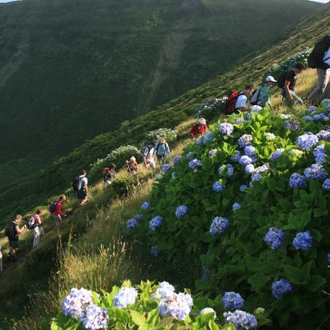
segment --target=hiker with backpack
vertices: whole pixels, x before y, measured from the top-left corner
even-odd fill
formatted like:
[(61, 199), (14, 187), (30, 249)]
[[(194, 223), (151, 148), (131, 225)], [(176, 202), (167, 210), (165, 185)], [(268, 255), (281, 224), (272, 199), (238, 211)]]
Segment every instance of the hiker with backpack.
[(73, 183), (73, 187), (76, 192), (76, 196), (79, 200), (79, 206), (81, 206), (87, 202), (88, 200), (88, 186), (87, 171), (83, 169), (80, 176), (76, 177)]
[(190, 131), (190, 136), (192, 139), (196, 139), (203, 135), (208, 129), (207, 127), (205, 118), (199, 118), (195, 124), (192, 127)]
[(249, 109), (247, 106), (247, 102), (250, 98), (252, 94), (254, 87), (254, 85), (253, 84), (249, 84), (245, 86), (244, 90), (239, 93), (238, 94), (235, 101), (234, 106), (234, 111), (231, 113), (236, 113), (236, 114), (240, 112), (245, 112), (249, 110)]
[(253, 92), (251, 97), (250, 100), (250, 104), (253, 105), (257, 105), (263, 108), (268, 105), (273, 111), (273, 107), (270, 101), (271, 93), (271, 89), (273, 85), (273, 84), (277, 82), (274, 78), (273, 76), (267, 76), (265, 80), (265, 82), (263, 86), (258, 88)]
[(54, 228), (59, 230), (61, 226), (62, 222), (62, 217), (67, 217), (67, 215), (62, 212), (63, 204), (66, 200), (66, 196), (63, 195), (62, 197), (61, 195), (56, 203), (55, 210), (52, 212), (51, 213), (52, 217), (56, 220), (56, 223)]
[(40, 216), (42, 212), (38, 209), (35, 214), (31, 214), (27, 215), (28, 218), (27, 225), (26, 225), (28, 229), (33, 230), (34, 238), (32, 249), (37, 247), (36, 246), (39, 244), (41, 236), (45, 235), (45, 232), (43, 227), (41, 227), (41, 220)]
[(303, 104), (303, 100), (297, 95), (295, 94), (294, 90), (296, 83), (298, 73), (299, 74), (305, 69), (305, 65), (301, 62), (297, 62), (290, 71), (283, 73), (278, 79), (278, 86), (283, 89), (282, 90), (281, 95), (283, 96), (283, 100), (285, 105), (292, 105), (296, 100), (299, 104)]
[(10, 251), (9, 255), (12, 261), (17, 261), (18, 259), (16, 255), (16, 251), (19, 246), (19, 235), (26, 229), (26, 225), (25, 225), (20, 228), (19, 225), (20, 224), (22, 220), (22, 216), (18, 214), (17, 214), (14, 221), (10, 222), (5, 231), (6, 236), (7, 236), (9, 241)]
[(156, 158), (155, 151), (154, 153), (156, 143), (153, 141), (146, 147), (144, 147), (141, 153), (143, 157), (144, 166), (147, 168), (151, 168), (153, 171), (156, 167)]
[(116, 173), (115, 171), (116, 165), (113, 163), (111, 163), (109, 167), (110, 168), (104, 168), (102, 172), (103, 172), (103, 175), (105, 188), (109, 186), (115, 178), (116, 177)]
[(157, 158), (157, 159), (161, 166), (164, 164), (165, 160), (166, 157), (170, 155), (170, 149), (167, 142), (166, 142), (165, 138), (160, 138), (155, 147), (155, 151)]
[(315, 103), (320, 97), (323, 93), (323, 98), (327, 98), (330, 97), (330, 35), (328, 35), (324, 37), (323, 36), (322, 40), (315, 44), (314, 48), (308, 58), (308, 65), (311, 69), (315, 67), (318, 79), (317, 85), (310, 94), (307, 99), (308, 103)]
[(128, 174), (135, 174), (138, 170), (138, 163), (136, 162), (136, 158), (133, 156), (132, 155), (129, 161), (127, 159), (126, 162), (127, 170)]

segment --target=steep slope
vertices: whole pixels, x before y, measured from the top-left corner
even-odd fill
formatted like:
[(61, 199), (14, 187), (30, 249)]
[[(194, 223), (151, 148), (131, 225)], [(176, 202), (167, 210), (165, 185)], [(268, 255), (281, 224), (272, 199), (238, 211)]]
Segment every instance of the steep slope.
[(197, 86), (225, 70), (243, 56), (270, 40), (285, 27), (316, 9), (321, 5), (303, 0), (265, 2), (261, 0), (225, 0), (191, 0), (187, 1), (157, 0), (114, 1), (68, 0), (49, 1), (43, 0), (26, 0), (19, 3), (0, 5), (0, 127), (2, 134), (0, 142), (0, 183), (2, 187), (33, 178), (38, 170), (96, 135), (113, 130), (123, 121), (135, 118)]

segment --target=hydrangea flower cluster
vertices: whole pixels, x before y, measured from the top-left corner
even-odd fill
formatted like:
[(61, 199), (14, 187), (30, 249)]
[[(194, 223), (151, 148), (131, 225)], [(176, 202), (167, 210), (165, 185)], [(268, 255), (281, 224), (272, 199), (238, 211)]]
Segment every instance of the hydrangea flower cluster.
[(135, 217), (132, 217), (138, 221), (142, 221), (143, 219), (143, 215), (142, 214), (138, 214), (134, 216)]
[(284, 279), (280, 279), (282, 280), (277, 281), (272, 284), (272, 293), (276, 299), (281, 299), (283, 295), (287, 292), (292, 291), (293, 288), (289, 281)]
[(155, 293), (151, 295), (151, 300), (159, 300), (163, 298), (168, 298), (172, 297), (173, 293), (175, 293), (175, 289), (172, 285), (165, 281), (164, 281), (159, 284), (157, 289)]
[(138, 295), (138, 291), (135, 288), (131, 287), (122, 287), (116, 295), (114, 296), (113, 301), (115, 307), (118, 308), (126, 308), (128, 305), (133, 304), (134, 304), (136, 299)]
[(206, 141), (211, 141), (215, 138), (212, 134), (211, 136), (211, 133), (208, 133), (204, 135), (203, 138), (203, 143), (205, 144), (208, 142)]
[(186, 159), (191, 161), (195, 155), (195, 152), (191, 152), (193, 151), (187, 153), (189, 154), (186, 155)]
[(200, 166), (202, 162), (200, 161), (202, 160), (195, 159), (191, 161), (188, 163), (188, 165), (191, 169), (195, 169), (199, 166)]
[(212, 189), (214, 189), (212, 190), (218, 193), (222, 192), (225, 188), (225, 185), (220, 183), (219, 181), (216, 181), (213, 185)]
[(158, 306), (160, 312), (161, 317), (172, 316), (176, 319), (181, 321), (185, 319), (189, 314), (191, 310), (193, 304), (193, 300), (189, 294), (180, 293), (178, 294), (174, 293), (170, 296), (165, 296), (161, 301)]
[(243, 118), (238, 118), (240, 117), (236, 118), (235, 123), (236, 124), (241, 124), (246, 122), (247, 121)]
[(330, 132), (325, 130), (321, 130), (320, 132), (316, 134), (316, 135), (320, 142), (322, 140), (324, 141), (328, 141), (330, 138)]
[(93, 301), (92, 297), (92, 293), (90, 291), (83, 288), (79, 289), (73, 288), (68, 296), (63, 300), (62, 305), (62, 310), (64, 314), (65, 315), (69, 315), (71, 316), (79, 319), (82, 315), (84, 311)]
[(211, 149), (208, 154), (210, 158), (211, 157), (216, 155), (218, 150), (216, 149)]
[(270, 245), (272, 250), (279, 249), (282, 245), (283, 243), (285, 238), (285, 234), (282, 230), (275, 227), (271, 227), (267, 233), (264, 237), (264, 241), (269, 245)]
[(222, 300), (224, 307), (225, 310), (229, 310), (238, 309), (242, 307), (244, 303), (244, 299), (242, 298), (240, 294), (233, 292), (227, 292), (223, 295)]
[(218, 170), (218, 173), (219, 177), (227, 177), (227, 178), (233, 175), (234, 173), (234, 168), (231, 164), (227, 164), (225, 165), (221, 165)]
[(255, 168), (253, 164), (249, 164), (245, 166), (245, 171), (247, 174), (251, 174), (254, 173), (255, 169)]
[(308, 232), (299, 232), (301, 233), (297, 233), (293, 241), (293, 246), (298, 250), (300, 249), (304, 251), (309, 251), (312, 247), (312, 241), (313, 239), (310, 233)]
[(229, 223), (228, 219), (220, 217), (215, 217), (212, 222), (212, 223), (210, 227), (210, 231), (211, 235), (219, 235), (225, 232), (228, 227), (229, 227)]
[(298, 137), (297, 141), (296, 139), (296, 143), (302, 150), (306, 150), (310, 148), (319, 142), (317, 136), (311, 133), (308, 132)]
[(131, 219), (126, 222), (126, 226), (128, 230), (137, 227), (137, 223), (138, 224), (136, 219), (134, 218)]
[(239, 160), (238, 162), (243, 166), (245, 166), (252, 163), (252, 159), (248, 156), (247, 155), (243, 155)]
[(151, 249), (151, 254), (157, 257), (161, 251), (156, 247), (158, 246), (152, 246)]
[(177, 164), (181, 161), (182, 157), (180, 156), (175, 156), (173, 160), (173, 164), (176, 165)]
[(273, 133), (269, 132), (267, 132), (266, 135), (266, 140), (269, 141), (274, 140), (276, 137)]
[(294, 119), (290, 119), (285, 122), (284, 127), (286, 129), (288, 129), (292, 131), (299, 131), (301, 129), (301, 125), (300, 122)]
[(240, 310), (237, 310), (233, 312), (225, 312), (224, 314), (224, 318), (226, 323), (232, 322), (234, 325), (236, 329), (252, 329), (257, 327), (258, 323), (254, 315), (248, 313)]
[(85, 312), (80, 319), (85, 329), (90, 330), (100, 329), (105, 328), (103, 329), (108, 328), (108, 324), (109, 316), (107, 310), (92, 303), (88, 306), (88, 307)]
[(215, 311), (213, 311), (215, 310), (209, 307), (207, 307), (205, 308), (200, 311), (200, 315), (204, 315), (210, 313), (214, 313), (214, 320), (217, 316)]
[(298, 173), (293, 173), (290, 177), (289, 181), (289, 185), (293, 188), (305, 188), (307, 184), (307, 181), (305, 176)]
[(241, 148), (243, 148), (248, 145), (253, 141), (253, 139), (252, 135), (246, 134), (245, 134), (239, 138), (238, 143)]
[(161, 216), (158, 216), (154, 217), (151, 221), (150, 219), (149, 225), (150, 229), (154, 230), (160, 226), (162, 222), (163, 218)]
[(256, 155), (256, 151), (255, 147), (251, 145), (248, 145), (244, 147), (244, 153), (248, 156), (252, 157), (252, 156)]
[(318, 107), (314, 106), (310, 106), (307, 110), (308, 113), (312, 113), (318, 110)]
[(277, 149), (271, 156), (270, 159), (273, 161), (279, 160), (278, 159), (284, 151), (284, 148), (279, 148), (281, 149)]
[(178, 206), (175, 212), (175, 214), (178, 219), (182, 217), (183, 216), (188, 213), (188, 207), (184, 205), (180, 206)]
[(172, 169), (172, 165), (168, 164), (164, 164), (162, 167), (162, 169), (164, 172)]
[(234, 129), (234, 126), (232, 124), (228, 123), (221, 123), (219, 126), (219, 132), (225, 135), (230, 136)]
[(315, 163), (317, 164), (312, 164), (310, 167), (305, 169), (304, 172), (305, 177), (310, 180), (323, 180), (327, 178), (328, 176), (327, 172), (321, 164)]
[(235, 155), (230, 157), (230, 159), (234, 162), (238, 162), (241, 157), (241, 155), (240, 151), (237, 150), (233, 151), (235, 152)]
[(329, 191), (330, 189), (330, 179), (326, 179), (323, 184), (322, 187), (327, 190)]
[(328, 156), (324, 149), (324, 144), (318, 146), (314, 149), (313, 154), (315, 158), (316, 163), (321, 164), (326, 163), (326, 157)]
[(142, 209), (146, 209), (144, 210), (149, 209), (150, 205), (149, 203), (145, 201), (145, 202), (141, 205)]
[(240, 188), (241, 193), (242, 192), (246, 191), (248, 187), (246, 186), (248, 185), (241, 185)]
[(241, 208), (241, 205), (239, 203), (235, 203), (232, 205), (232, 209), (235, 211)]

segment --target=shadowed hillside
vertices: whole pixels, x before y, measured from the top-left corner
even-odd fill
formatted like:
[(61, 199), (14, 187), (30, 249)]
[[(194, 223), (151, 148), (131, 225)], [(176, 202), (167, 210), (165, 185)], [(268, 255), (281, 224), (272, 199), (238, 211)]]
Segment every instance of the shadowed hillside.
[(2, 133), (0, 144), (0, 183), (4, 190), (10, 189), (11, 185), (34, 179), (40, 169), (97, 135), (114, 130), (120, 123), (146, 113), (223, 72), (244, 56), (271, 40), (284, 28), (317, 9), (321, 5), (303, 0), (284, 1), (242, 0), (193, 0), (175, 1), (171, 0), (151, 1), (143, 0), (123, 1), (59, 0), (55, 1), (37, 0), (24, 0), (23, 2), (0, 5), (0, 129)]

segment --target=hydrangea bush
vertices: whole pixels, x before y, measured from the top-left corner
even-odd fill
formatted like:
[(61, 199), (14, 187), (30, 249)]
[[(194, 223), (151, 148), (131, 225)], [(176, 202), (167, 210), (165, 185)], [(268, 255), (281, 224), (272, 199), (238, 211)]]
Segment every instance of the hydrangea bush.
[(177, 136), (177, 134), (174, 130), (166, 128), (161, 128), (154, 131), (150, 131), (145, 138), (145, 143), (149, 143), (152, 141), (159, 140), (160, 138), (164, 138), (167, 142), (171, 142), (176, 140)]
[[(157, 247), (160, 256), (180, 262), (180, 258), (193, 260), (200, 256), (201, 270), (200, 279), (196, 279), (196, 287), (216, 295), (222, 287), (227, 291), (238, 291), (243, 299), (249, 301), (251, 309), (264, 306), (278, 325), (290, 325), (294, 329), (315, 329), (328, 319), (330, 309), (325, 292), (330, 292), (328, 258), (330, 250), (330, 228), (328, 211), (330, 206), (330, 176), (329, 159), (330, 151), (328, 119), (330, 115), (330, 101), (325, 100), (319, 108), (308, 109), (306, 113), (313, 117), (312, 121), (285, 115), (277, 115), (264, 109), (256, 113), (234, 115), (211, 126), (210, 133), (214, 138), (206, 141), (199, 140), (186, 148), (181, 157), (154, 186), (148, 200), (149, 208), (140, 210), (144, 217), (133, 230), (135, 240)], [(148, 226), (157, 216), (163, 220), (155, 226)], [(189, 213), (177, 212), (183, 205)], [(229, 319), (235, 318), (237, 314), (228, 314)], [(175, 180), (171, 178), (175, 171)]]
[(198, 118), (202, 117), (206, 119), (207, 121), (211, 121), (214, 119), (219, 117), (222, 112), (222, 107), (223, 103), (226, 98), (225, 96), (224, 98), (220, 99), (219, 98), (207, 101), (196, 109)]
[(62, 301), (62, 309), (52, 322), (51, 330), (80, 329), (94, 330), (99, 329), (115, 329), (119, 330), (132, 329), (195, 329), (216, 330), (220, 328), (224, 330), (247, 329), (256, 329), (259, 324), (270, 324), (263, 309), (259, 308), (251, 314), (241, 310), (230, 311), (244, 306), (244, 300), (235, 292), (225, 292), (222, 298), (221, 294), (214, 299), (200, 296), (194, 298), (189, 291), (176, 293), (174, 287), (166, 281), (156, 285), (151, 282), (142, 282), (138, 287), (132, 287), (130, 281), (125, 281), (121, 288), (114, 286), (110, 293), (104, 292), (100, 295), (95, 292), (84, 289), (72, 289), (69, 295)]

